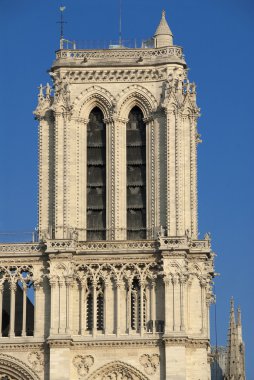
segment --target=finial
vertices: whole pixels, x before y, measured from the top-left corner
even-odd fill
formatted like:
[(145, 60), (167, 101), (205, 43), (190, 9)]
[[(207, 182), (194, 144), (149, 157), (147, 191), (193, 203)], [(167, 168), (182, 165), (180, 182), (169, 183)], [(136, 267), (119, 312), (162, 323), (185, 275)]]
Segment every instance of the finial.
[(234, 305), (234, 299), (232, 295), (230, 302), (230, 324), (231, 326), (235, 326), (235, 320)]
[(164, 8), (162, 11), (162, 17), (165, 18), (166, 16), (166, 12)]
[(46, 85), (46, 97), (49, 98), (51, 93), (51, 88), (48, 82)]
[(39, 87), (38, 86), (39, 92), (38, 97), (39, 99), (43, 99), (44, 97), (43, 90), (43, 86), (41, 83)]
[(241, 318), (241, 311), (240, 306), (238, 306), (237, 313), (237, 326), (241, 326), (242, 325)]
[(232, 311), (234, 311), (234, 299), (232, 295), (230, 302), (231, 310)]

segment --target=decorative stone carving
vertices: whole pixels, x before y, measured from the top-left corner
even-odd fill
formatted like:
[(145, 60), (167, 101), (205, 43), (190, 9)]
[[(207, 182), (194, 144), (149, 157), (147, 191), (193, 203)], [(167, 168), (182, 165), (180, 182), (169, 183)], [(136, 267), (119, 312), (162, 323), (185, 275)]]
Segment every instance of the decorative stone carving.
[(42, 353), (40, 352), (32, 352), (28, 354), (28, 361), (31, 365), (34, 371), (36, 371), (36, 373), (40, 373), (43, 371), (44, 367), (44, 358)]
[(124, 363), (120, 361), (115, 361), (117, 362), (110, 363), (98, 369), (95, 373), (91, 374), (88, 378), (88, 380), (148, 380), (148, 378), (142, 373), (132, 366), (126, 363)]
[(155, 374), (160, 362), (160, 356), (157, 354), (150, 354), (152, 355), (147, 354), (143, 354), (140, 358), (139, 360), (141, 365), (144, 367), (145, 372), (149, 375)]
[(164, 58), (172, 56), (177, 57), (181, 59), (183, 58), (182, 47), (173, 46), (171, 47), (166, 47), (154, 49), (123, 49), (101, 50), (95, 50), (91, 51), (81, 50), (61, 50), (57, 51), (56, 56), (57, 60), (63, 59), (82, 60), (86, 59), (87, 60), (105, 60), (114, 58), (118, 61), (121, 61), (125, 59), (134, 59), (136, 60), (140, 58), (146, 59), (157, 58)]
[(94, 363), (94, 359), (93, 356), (89, 355), (76, 355), (73, 359), (73, 363), (74, 365), (77, 369), (77, 373), (82, 377), (86, 376), (89, 372), (90, 368)]

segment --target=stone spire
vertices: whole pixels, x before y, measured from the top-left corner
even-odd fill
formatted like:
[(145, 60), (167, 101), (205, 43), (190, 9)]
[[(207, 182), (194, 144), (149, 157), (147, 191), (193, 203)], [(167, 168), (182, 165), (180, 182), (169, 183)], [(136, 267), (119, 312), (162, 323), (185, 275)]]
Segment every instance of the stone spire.
[(229, 328), (228, 335), (227, 358), (226, 380), (234, 379), (238, 379), (245, 380), (245, 368), (244, 357), (245, 355), (244, 344), (242, 340), (241, 312), (238, 306), (237, 319), (237, 323), (236, 325), (235, 318), (234, 301), (231, 297), (230, 316)]
[(154, 35), (155, 47), (173, 46), (173, 35), (167, 22), (166, 18), (166, 14), (165, 10), (163, 10), (161, 19), (156, 31)]

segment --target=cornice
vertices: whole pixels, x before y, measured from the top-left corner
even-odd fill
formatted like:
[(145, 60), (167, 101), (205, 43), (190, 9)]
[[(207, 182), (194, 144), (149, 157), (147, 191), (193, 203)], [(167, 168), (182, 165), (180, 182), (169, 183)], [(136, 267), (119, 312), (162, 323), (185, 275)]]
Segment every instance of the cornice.
[(197, 339), (186, 337), (170, 337), (164, 336), (163, 339), (165, 346), (183, 346), (191, 348), (195, 347), (196, 348), (206, 348), (210, 347), (210, 343), (208, 339)]
[(16, 351), (21, 352), (19, 351), (25, 352), (29, 350), (30, 351), (44, 351), (46, 348), (45, 342), (36, 343), (32, 343), (23, 341), (24, 342), (16, 343), (5, 343), (1, 342), (0, 345), (0, 350), (1, 352), (6, 351)]

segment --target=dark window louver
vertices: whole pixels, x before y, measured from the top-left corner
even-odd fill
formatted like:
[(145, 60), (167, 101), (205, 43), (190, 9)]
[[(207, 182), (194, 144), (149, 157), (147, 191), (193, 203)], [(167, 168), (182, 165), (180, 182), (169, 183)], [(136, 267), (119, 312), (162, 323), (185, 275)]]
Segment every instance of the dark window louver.
[(134, 107), (130, 112), (128, 121), (126, 134), (127, 150), (127, 239), (135, 240), (146, 239), (146, 126), (143, 120), (143, 113), (138, 107)]
[(103, 112), (96, 106), (91, 112), (89, 116), (89, 122), (87, 126), (87, 240), (106, 240), (106, 126), (103, 120)]

